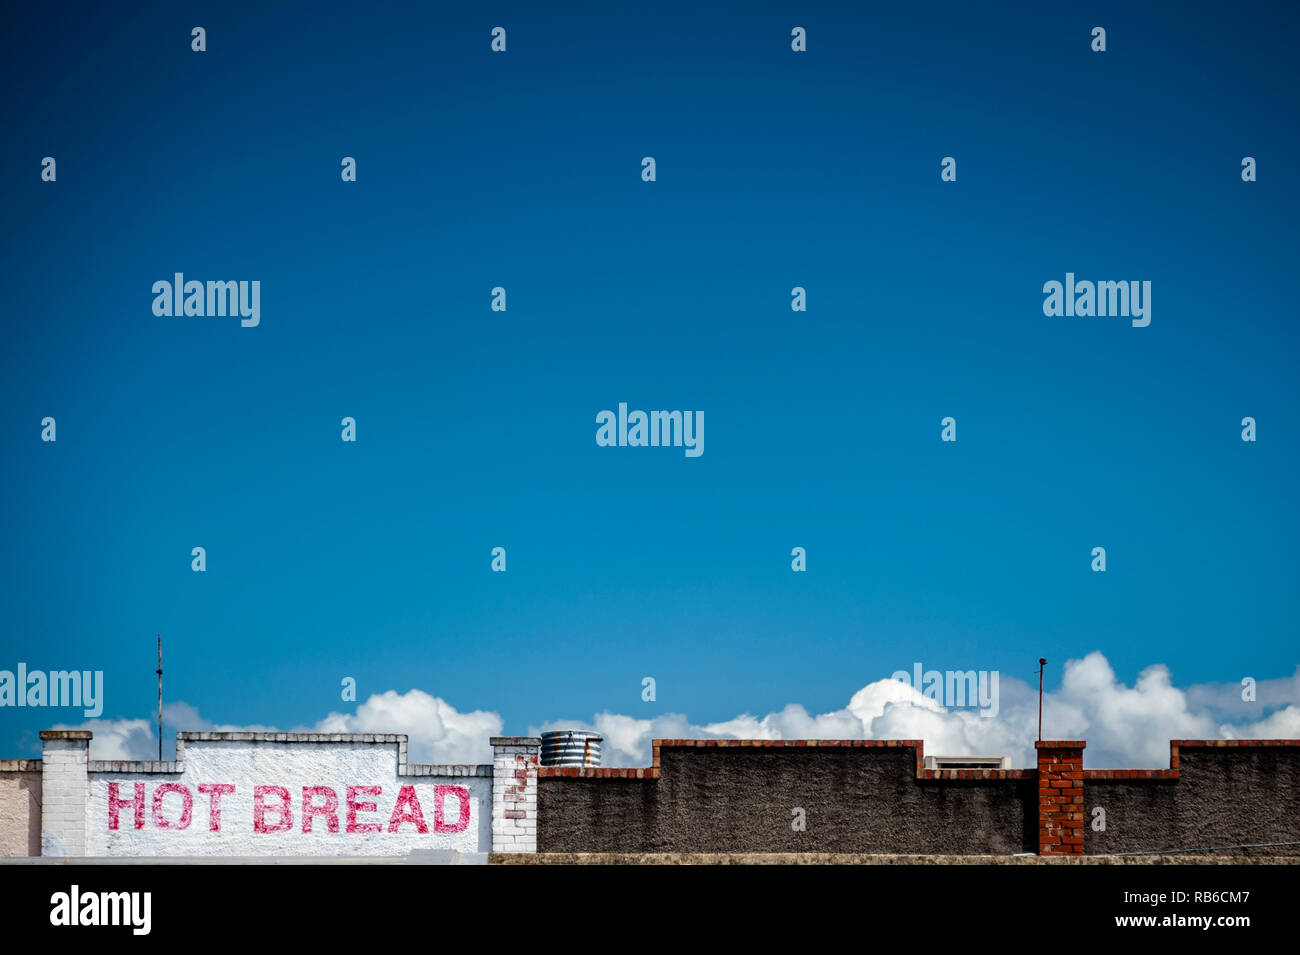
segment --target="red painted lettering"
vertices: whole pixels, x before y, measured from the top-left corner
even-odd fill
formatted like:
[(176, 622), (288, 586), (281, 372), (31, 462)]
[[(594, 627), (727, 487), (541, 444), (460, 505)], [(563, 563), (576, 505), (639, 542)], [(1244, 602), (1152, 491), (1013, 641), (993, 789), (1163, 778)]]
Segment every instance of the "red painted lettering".
[(346, 791), (347, 807), (348, 807), (346, 833), (366, 833), (379, 832), (383, 829), (379, 823), (357, 823), (357, 812), (372, 812), (377, 811), (377, 804), (373, 802), (356, 802), (356, 795), (368, 795), (379, 796), (382, 791), (381, 787), (375, 786), (349, 786)]
[(119, 798), (118, 782), (109, 782), (108, 792), (109, 830), (119, 830), (119, 809), (131, 807), (134, 813), (134, 829), (144, 829), (145, 807), (145, 784), (141, 782), (134, 783), (134, 797), (129, 800), (123, 800)]
[(400, 823), (409, 822), (416, 824), (419, 834), (427, 834), (428, 828), (413, 785), (402, 785), (391, 816), (387, 831), (391, 833), (399, 831)]
[[(278, 786), (260, 786), (254, 786), (254, 832), (259, 833), (271, 833), (285, 831), (292, 827), (293, 817), (290, 805), (290, 794), (286, 788)], [(265, 814), (267, 810), (278, 813), (280, 817), (274, 826), (268, 826), (265, 820)], [(264, 796), (273, 795), (279, 799), (281, 805), (275, 806), (264, 802)]]
[[(434, 833), (451, 833), (462, 832), (467, 828), (470, 817), (470, 795), (467, 787), (455, 785), (435, 785), (434, 824)], [(447, 795), (455, 796), (459, 802), (459, 819), (455, 825), (447, 825), (444, 818), (444, 800)]]
[(220, 802), (222, 795), (235, 793), (235, 786), (230, 784), (199, 784), (197, 788), (199, 793), (210, 796), (209, 831), (214, 832), (220, 831), (221, 819), (221, 813)]
[[(313, 831), (313, 816), (319, 815), (327, 817), (327, 828), (330, 833), (339, 833), (338, 808), (339, 804), (336, 792), (331, 787), (317, 786), (304, 786), (302, 798), (302, 832), (309, 833)], [(312, 804), (312, 798), (318, 796), (324, 797), (325, 804), (321, 806)]]
[[(183, 830), (188, 828), (192, 819), (193, 797), (188, 787), (178, 783), (162, 783), (155, 789), (152, 802), (153, 820), (156, 827), (163, 830)], [(182, 810), (179, 820), (174, 822), (166, 818), (163, 812), (163, 806), (164, 796), (170, 793), (179, 793), (182, 797)]]

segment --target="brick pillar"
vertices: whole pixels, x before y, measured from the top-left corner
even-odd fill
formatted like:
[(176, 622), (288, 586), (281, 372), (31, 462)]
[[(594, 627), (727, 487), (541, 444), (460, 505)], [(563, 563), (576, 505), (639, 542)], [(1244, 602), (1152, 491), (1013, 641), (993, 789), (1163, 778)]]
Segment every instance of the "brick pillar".
[(85, 856), (87, 852), (86, 814), (89, 796), (88, 753), (92, 733), (88, 731), (64, 730), (40, 731), (43, 748), (41, 824), (41, 854), (45, 856)]
[(493, 759), (492, 852), (537, 852), (537, 777), (541, 740), (534, 737), (492, 737)]
[(1083, 855), (1084, 810), (1082, 752), (1086, 745), (1085, 741), (1039, 741), (1034, 744), (1037, 751), (1039, 856)]

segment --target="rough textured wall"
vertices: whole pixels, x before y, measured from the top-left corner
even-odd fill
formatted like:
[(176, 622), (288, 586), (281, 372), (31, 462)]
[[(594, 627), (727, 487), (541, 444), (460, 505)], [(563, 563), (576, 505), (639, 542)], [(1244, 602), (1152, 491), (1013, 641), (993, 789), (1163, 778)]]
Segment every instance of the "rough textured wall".
[[(894, 852), (1013, 853), (1036, 849), (1037, 796), (1035, 780), (917, 780), (915, 748), (767, 748), (663, 748), (659, 779), (539, 778), (538, 847), (539, 852), (608, 851), (679, 852)], [(806, 812), (806, 832), (792, 830), (792, 809)]]
[[(1086, 853), (1114, 853), (1300, 841), (1300, 753), (1292, 748), (1182, 748), (1179, 758), (1178, 780), (1084, 779), (1085, 815), (1084, 848)], [(1265, 855), (1300, 855), (1300, 846), (1247, 850)], [(1094, 808), (1105, 809), (1106, 831), (1093, 831)]]
[(0, 770), (0, 856), (19, 857), (40, 855), (41, 795), (41, 761), (12, 760), (3, 762), (4, 766)]
[[(186, 743), (182, 773), (135, 772), (91, 772), (86, 822), (89, 855), (399, 855), (424, 848), (487, 853), (491, 848), (492, 777), (398, 775), (398, 746), (374, 743), (195, 741)], [(333, 810), (312, 814), (308, 832), (303, 801)], [(257, 786), (270, 787), (259, 801), (266, 806), (258, 825), (255, 790)], [(115, 827), (110, 809), (110, 793), (115, 783), (119, 805)], [(217, 795), (218, 813), (212, 812), (213, 785), (234, 787)], [(350, 813), (348, 787), (377, 787), (379, 792), (354, 791)], [(288, 815), (280, 811), (287, 793)], [(416, 816), (422, 817), (426, 832), (421, 832)]]

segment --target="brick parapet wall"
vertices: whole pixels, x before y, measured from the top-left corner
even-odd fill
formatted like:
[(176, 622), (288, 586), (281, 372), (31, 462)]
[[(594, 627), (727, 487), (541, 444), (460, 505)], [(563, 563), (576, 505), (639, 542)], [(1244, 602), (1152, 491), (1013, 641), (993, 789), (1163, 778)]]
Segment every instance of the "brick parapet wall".
[[(491, 765), (408, 764), (405, 734), (354, 734), (211, 732), (178, 734), (175, 761), (92, 761), (88, 759), (91, 734), (84, 731), (44, 731), (44, 760), (0, 760), (0, 772), (33, 774), (49, 797), (39, 805), (41, 852), (52, 855), (82, 855), (86, 850), (85, 815), (93, 773), (178, 775), (184, 771), (186, 741), (280, 743), (368, 743), (396, 746), (396, 770), (400, 776), (464, 776), (492, 778), (492, 850), (498, 852), (535, 852), (539, 846), (538, 780), (609, 780), (619, 792), (631, 792), (617, 781), (646, 781), (651, 786), (626, 805), (635, 816), (637, 799), (654, 799), (667, 754), (672, 753), (672, 778), (679, 803), (690, 750), (764, 753), (758, 767), (783, 751), (895, 750), (891, 764), (942, 802), (958, 795), (935, 784), (972, 783), (981, 794), (992, 792), (987, 786), (1010, 782), (1024, 787), (1014, 803), (1026, 826), (1025, 849), (1047, 856), (1076, 856), (1084, 853), (1085, 787), (1089, 782), (1112, 787), (1137, 784), (1124, 808), (1128, 834), (1139, 817), (1174, 848), (1186, 827), (1187, 808), (1197, 800), (1220, 799), (1223, 783), (1206, 783), (1201, 755), (1197, 755), (1197, 774), (1182, 782), (1184, 754), (1191, 765), (1192, 754), (1252, 750), (1273, 752), (1282, 758), (1278, 786), (1294, 777), (1293, 755), (1277, 751), (1300, 749), (1300, 740), (1171, 740), (1169, 769), (1083, 770), (1084, 741), (1043, 741), (1036, 744), (1036, 769), (927, 770), (921, 740), (806, 740), (654, 739), (649, 767), (540, 767), (540, 740), (530, 737), (494, 737)], [(1224, 826), (1227, 834), (1265, 826), (1272, 840), (1284, 839), (1295, 827), (1270, 820), (1264, 808), (1254, 818)], [(1091, 852), (1123, 850), (1131, 846), (1115, 842), (1110, 833), (1094, 834)], [(1163, 808), (1167, 805), (1182, 808), (1182, 817)], [(736, 851), (744, 851), (742, 831)], [(900, 789), (896, 798), (910, 800)]]
[(492, 851), (502, 853), (537, 852), (537, 782), (539, 771), (541, 739), (534, 737), (493, 737), (490, 741), (493, 748), (493, 766)]
[(542, 767), (539, 777), (539, 851), (758, 852), (809, 851), (1011, 853), (1035, 850), (1037, 817), (1033, 770), (926, 770), (923, 746), (919, 740), (802, 740), (654, 739), (649, 768)]
[(86, 813), (89, 796), (88, 774), (90, 731), (41, 731), (43, 747), (41, 826), (41, 854), (47, 856), (82, 856), (86, 854)]
[(1081, 855), (1083, 851), (1084, 802), (1083, 789), (1083, 750), (1087, 744), (1083, 741), (1036, 741), (1035, 746), (1037, 757), (1038, 802), (1038, 855)]
[[(1036, 745), (1037, 765), (1034, 769), (925, 770), (923, 743), (918, 740), (811, 740), (657, 739), (653, 741), (650, 767), (540, 767), (538, 774), (542, 780), (564, 780), (576, 786), (586, 781), (609, 781), (621, 791), (625, 781), (654, 787), (628, 801), (620, 796), (617, 804), (624, 815), (620, 824), (634, 826), (641, 799), (647, 799), (645, 812), (657, 812), (662, 772), (667, 754), (685, 751), (721, 750), (772, 754), (788, 751), (912, 749), (915, 781), (928, 787), (938, 784), (1016, 781), (1030, 786), (1025, 823), (1032, 828), (1026, 848), (1046, 856), (1080, 856), (1085, 851), (1085, 784), (1115, 782), (1151, 784), (1153, 795), (1171, 785), (1177, 786), (1183, 772), (1183, 756), (1217, 750), (1234, 751), (1255, 750), (1272, 751), (1300, 749), (1300, 740), (1173, 740), (1170, 744), (1170, 764), (1168, 769), (1084, 770), (1083, 761), (1084, 740), (1044, 741)], [(678, 778), (685, 765), (674, 755), (672, 796), (663, 790), (663, 798), (679, 801), (688, 777)], [(647, 839), (662, 841), (664, 837), (647, 815)], [(595, 794), (576, 796), (575, 806), (594, 799), (593, 808), (604, 804)], [(565, 834), (576, 832), (571, 817), (565, 821)], [(1175, 837), (1184, 823), (1171, 819)], [(707, 805), (697, 807), (702, 819), (708, 816)], [(1207, 784), (1198, 777), (1196, 788), (1201, 792)], [(547, 806), (559, 806), (554, 797), (549, 797)], [(1176, 837), (1167, 843), (1170, 847), (1181, 844)], [(556, 836), (550, 835), (547, 842), (554, 847)], [(735, 851), (745, 851), (745, 845), (738, 844)], [(592, 841), (589, 828), (584, 840)]]
[(1085, 811), (1088, 822), (1084, 830), (1086, 855), (1133, 854), (1143, 858), (1166, 849), (1228, 853), (1240, 856), (1300, 856), (1300, 740), (1247, 739), (1237, 740), (1171, 740), (1169, 769), (1152, 770), (1084, 770)]

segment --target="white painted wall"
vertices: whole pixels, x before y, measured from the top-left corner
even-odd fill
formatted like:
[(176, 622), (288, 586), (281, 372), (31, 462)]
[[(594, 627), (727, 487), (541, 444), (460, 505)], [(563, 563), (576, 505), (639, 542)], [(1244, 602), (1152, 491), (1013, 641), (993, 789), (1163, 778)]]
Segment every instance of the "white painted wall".
[[(402, 855), (422, 849), (449, 849), (471, 853), (490, 852), (492, 835), (492, 777), (465, 775), (398, 775), (399, 751), (397, 743), (231, 741), (189, 740), (185, 743), (182, 773), (133, 772), (91, 772), (85, 813), (86, 854), (132, 856), (205, 855), (267, 856), (272, 855)], [(256, 786), (281, 787), (288, 791), (292, 824), (284, 831), (256, 831), (254, 806)], [(313, 815), (311, 832), (304, 832), (303, 787), (327, 787), (337, 797), (337, 832), (329, 832), (328, 816)], [(420, 833), (415, 822), (398, 822), (397, 831), (389, 832), (402, 787), (412, 787), (428, 832)], [(356, 825), (378, 825), (379, 832), (348, 832), (348, 787), (379, 787), (379, 794), (355, 794), (354, 803), (376, 803), (377, 810), (356, 812)], [(118, 828), (110, 828), (110, 788), (115, 782), (119, 800), (133, 801), (138, 783), (144, 785), (143, 828), (137, 828), (133, 804), (118, 809)], [(234, 791), (219, 796), (219, 831), (211, 831), (211, 793), (199, 791), (200, 784), (234, 786)], [(278, 794), (262, 799), (273, 808), (264, 812), (264, 827), (269, 830), (283, 824)], [(185, 786), (192, 801), (188, 822), (182, 829), (184, 798), (180, 791), (164, 789), (156, 814), (155, 801), (160, 785)], [(458, 832), (461, 816), (459, 797), (468, 794), (469, 820)], [(312, 797), (313, 805), (326, 805), (327, 796), (321, 792)], [(444, 808), (441, 826), (435, 818), (439, 801)]]

